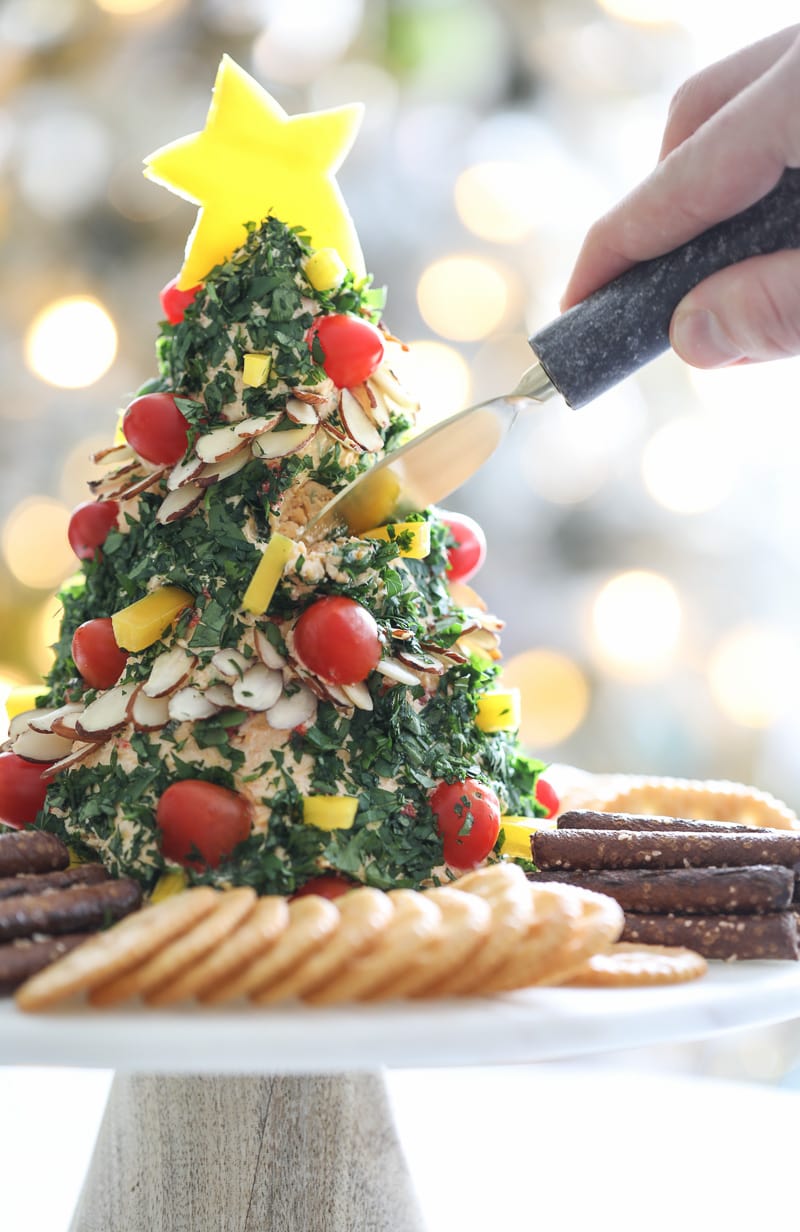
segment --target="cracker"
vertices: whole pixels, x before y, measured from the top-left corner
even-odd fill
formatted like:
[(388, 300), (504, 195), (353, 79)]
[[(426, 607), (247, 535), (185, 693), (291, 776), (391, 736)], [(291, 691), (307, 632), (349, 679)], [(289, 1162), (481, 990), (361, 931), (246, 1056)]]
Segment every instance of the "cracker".
[(573, 926), (569, 937), (554, 957), (549, 970), (544, 972), (537, 982), (540, 986), (554, 986), (564, 982), (592, 956), (599, 952), (604, 952), (621, 936), (625, 922), (624, 913), (616, 901), (605, 895), (576, 887), (561, 886), (570, 893), (578, 906), (579, 918)]
[(338, 974), (351, 960), (373, 947), (392, 918), (394, 909), (386, 893), (370, 887), (360, 887), (337, 898), (335, 904), (339, 917), (338, 926), (316, 953), (310, 954), (305, 962), (278, 978), (258, 986), (251, 995), (253, 1002), (260, 1005), (273, 1004), (303, 996), (312, 992)]
[(424, 948), (409, 957), (407, 968), (372, 990), (364, 999), (371, 1001), (383, 1001), (406, 997), (434, 997), (439, 995), (439, 984), (465, 963), (471, 961), (484, 942), (491, 928), (491, 909), (488, 903), (477, 896), (446, 886), (424, 891), (424, 896), (439, 908), (441, 916), (437, 931)]
[(388, 897), (393, 907), (392, 918), (371, 949), (357, 957), (329, 981), (306, 994), (304, 999), (312, 1005), (328, 1005), (364, 999), (374, 990), (399, 975), (437, 933), (441, 920), (441, 911), (429, 897), (409, 889), (389, 891)]
[(284, 930), (268, 951), (253, 960), (235, 974), (202, 992), (200, 999), (203, 1003), (217, 1005), (243, 996), (280, 979), (326, 942), (338, 927), (340, 916), (334, 903), (317, 895), (307, 895), (288, 903), (288, 922)]
[(184, 933), (213, 909), (219, 894), (209, 886), (200, 886), (134, 913), (107, 931), (98, 934), (28, 981), (18, 991), (16, 997), (19, 1007), (24, 1010), (35, 1011), (48, 1008), (80, 992), (92, 989), (141, 964), (170, 941)]
[(581, 912), (577, 899), (562, 891), (572, 888), (547, 884), (543, 886), (528, 886), (531, 896), (532, 918), (527, 932), (504, 963), (485, 982), (481, 992), (501, 992), (532, 986), (550, 974), (559, 961), (565, 945), (569, 943), (574, 929), (579, 926)]
[(491, 929), (484, 944), (468, 963), (455, 970), (439, 984), (439, 995), (467, 995), (480, 993), (488, 979), (494, 976), (528, 934), (533, 918), (533, 901), (525, 875), (517, 864), (510, 863), (497, 863), (467, 874), (455, 883), (455, 888), (482, 897), (491, 907)]
[(632, 943), (616, 943), (605, 952), (593, 955), (568, 979), (568, 987), (630, 987), (669, 984), (688, 981), (702, 977), (707, 972), (707, 962), (698, 954), (682, 947), (651, 946)]
[(169, 943), (136, 968), (92, 990), (89, 996), (90, 1003), (97, 1007), (108, 1007), (138, 995), (144, 997), (166, 985), (226, 939), (253, 908), (257, 895), (252, 888), (242, 887), (221, 892), (211, 912), (186, 932)]
[(178, 975), (176, 979), (160, 986), (146, 995), (146, 1002), (152, 1006), (168, 1006), (196, 995), (200, 999), (241, 972), (253, 961), (264, 954), (285, 930), (289, 921), (288, 905), (286, 899), (278, 896), (267, 896), (257, 900), (252, 911), (237, 928), (216, 947)]

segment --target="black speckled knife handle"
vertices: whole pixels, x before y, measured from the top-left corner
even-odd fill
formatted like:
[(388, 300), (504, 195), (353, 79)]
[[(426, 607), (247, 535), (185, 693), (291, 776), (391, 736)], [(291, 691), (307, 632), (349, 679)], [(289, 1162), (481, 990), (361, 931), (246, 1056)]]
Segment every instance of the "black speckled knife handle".
[(787, 170), (775, 188), (753, 206), (712, 228), (670, 253), (639, 264), (599, 290), (536, 333), (529, 341), (547, 376), (570, 407), (579, 408), (630, 375), (669, 347), (669, 326), (674, 310), (686, 294), (713, 272), (753, 256), (800, 247), (800, 169)]

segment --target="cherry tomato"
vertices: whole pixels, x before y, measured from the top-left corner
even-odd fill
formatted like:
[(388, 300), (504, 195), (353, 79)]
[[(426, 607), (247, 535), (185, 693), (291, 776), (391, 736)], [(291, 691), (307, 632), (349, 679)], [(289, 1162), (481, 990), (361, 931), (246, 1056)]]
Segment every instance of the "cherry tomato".
[(80, 504), (73, 510), (68, 527), (68, 539), (71, 547), (79, 559), (95, 560), (97, 549), (101, 547), (111, 529), (115, 525), (119, 510), (119, 504), (111, 499), (107, 501), (90, 501)]
[(500, 831), (500, 807), (498, 799), (492, 789), (471, 778), (450, 784), (442, 782), (431, 795), (431, 806), (436, 817), (437, 830), (444, 838), (444, 859), (452, 868), (463, 870), (474, 868), (491, 852)]
[(321, 317), (313, 326), (309, 336), (309, 345), (313, 352), (315, 338), (325, 354), (322, 367), (338, 388), (350, 388), (363, 382), (375, 371), (381, 362), (384, 352), (383, 338), (378, 330), (365, 320), (344, 313)]
[(440, 514), (440, 519), (449, 529), (456, 542), (455, 546), (448, 548), (449, 568), (447, 572), (447, 580), (455, 582), (466, 582), (474, 576), (484, 563), (487, 552), (486, 538), (482, 529), (476, 521), (467, 515), (447, 511)]
[(236, 846), (249, 836), (252, 823), (251, 809), (247, 800), (236, 792), (208, 781), (188, 779), (173, 784), (162, 794), (157, 805), (156, 820), (161, 832), (161, 850), (165, 857), (185, 866), (200, 869), (207, 867), (215, 868), (232, 853)]
[(0, 819), (15, 828), (22, 828), (33, 823), (39, 810), (43, 807), (47, 785), (42, 776), (46, 769), (46, 765), (28, 761), (11, 752), (0, 753)]
[(126, 652), (120, 649), (116, 641), (111, 618), (96, 618), (83, 623), (75, 631), (72, 642), (72, 656), (80, 674), (89, 686), (96, 689), (108, 689), (116, 684), (123, 672), (128, 656)]
[(546, 817), (551, 818), (558, 814), (560, 806), (559, 798), (555, 791), (549, 782), (541, 777), (537, 779), (535, 790), (535, 797), (539, 804), (547, 810)]
[(353, 684), (363, 681), (375, 667), (381, 658), (381, 645), (377, 624), (369, 611), (354, 600), (343, 596), (329, 596), (317, 601), (304, 611), (295, 625), (294, 642), (297, 653), (305, 666), (323, 679), (338, 684)]
[(170, 324), (177, 325), (183, 321), (186, 308), (193, 302), (201, 287), (199, 284), (186, 290), (179, 290), (177, 286), (178, 275), (163, 287), (160, 293), (160, 298), (162, 309), (167, 320)]
[(325, 874), (311, 879), (294, 892), (291, 897), (295, 898), (313, 894), (330, 899), (335, 899), (353, 889), (355, 884), (336, 874)]
[(142, 458), (155, 464), (173, 464), (178, 462), (186, 452), (188, 441), (189, 423), (178, 408), (172, 394), (162, 392), (142, 395), (134, 400), (125, 411), (122, 423), (122, 430), (127, 441)]

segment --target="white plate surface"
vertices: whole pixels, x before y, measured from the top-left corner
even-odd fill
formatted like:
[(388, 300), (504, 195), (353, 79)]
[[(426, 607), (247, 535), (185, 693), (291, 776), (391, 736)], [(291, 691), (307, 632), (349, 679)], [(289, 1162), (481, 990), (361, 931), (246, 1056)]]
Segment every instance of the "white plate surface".
[(730, 964), (712, 963), (705, 979), (682, 985), (632, 990), (538, 989), (492, 998), (318, 1010), (297, 1006), (268, 1010), (243, 1005), (222, 1011), (189, 1006), (170, 1012), (137, 1008), (98, 1012), (80, 1004), (41, 1015), (21, 1014), (10, 1000), (0, 1001), (0, 1065), (45, 1065), (98, 1067), (147, 1072), (231, 1073), (330, 1072), (392, 1068), (532, 1062), (660, 1043), (702, 1038), (738, 1028), (759, 1026), (800, 1017), (800, 964), (785, 962)]

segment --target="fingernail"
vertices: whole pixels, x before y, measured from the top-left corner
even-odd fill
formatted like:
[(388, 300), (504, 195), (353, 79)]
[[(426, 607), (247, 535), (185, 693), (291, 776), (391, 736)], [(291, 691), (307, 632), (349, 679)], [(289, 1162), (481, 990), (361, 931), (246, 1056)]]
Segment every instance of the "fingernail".
[(743, 352), (726, 332), (715, 314), (705, 309), (678, 309), (673, 318), (670, 338), (674, 349), (685, 361), (698, 367), (709, 368), (727, 365), (743, 358)]

